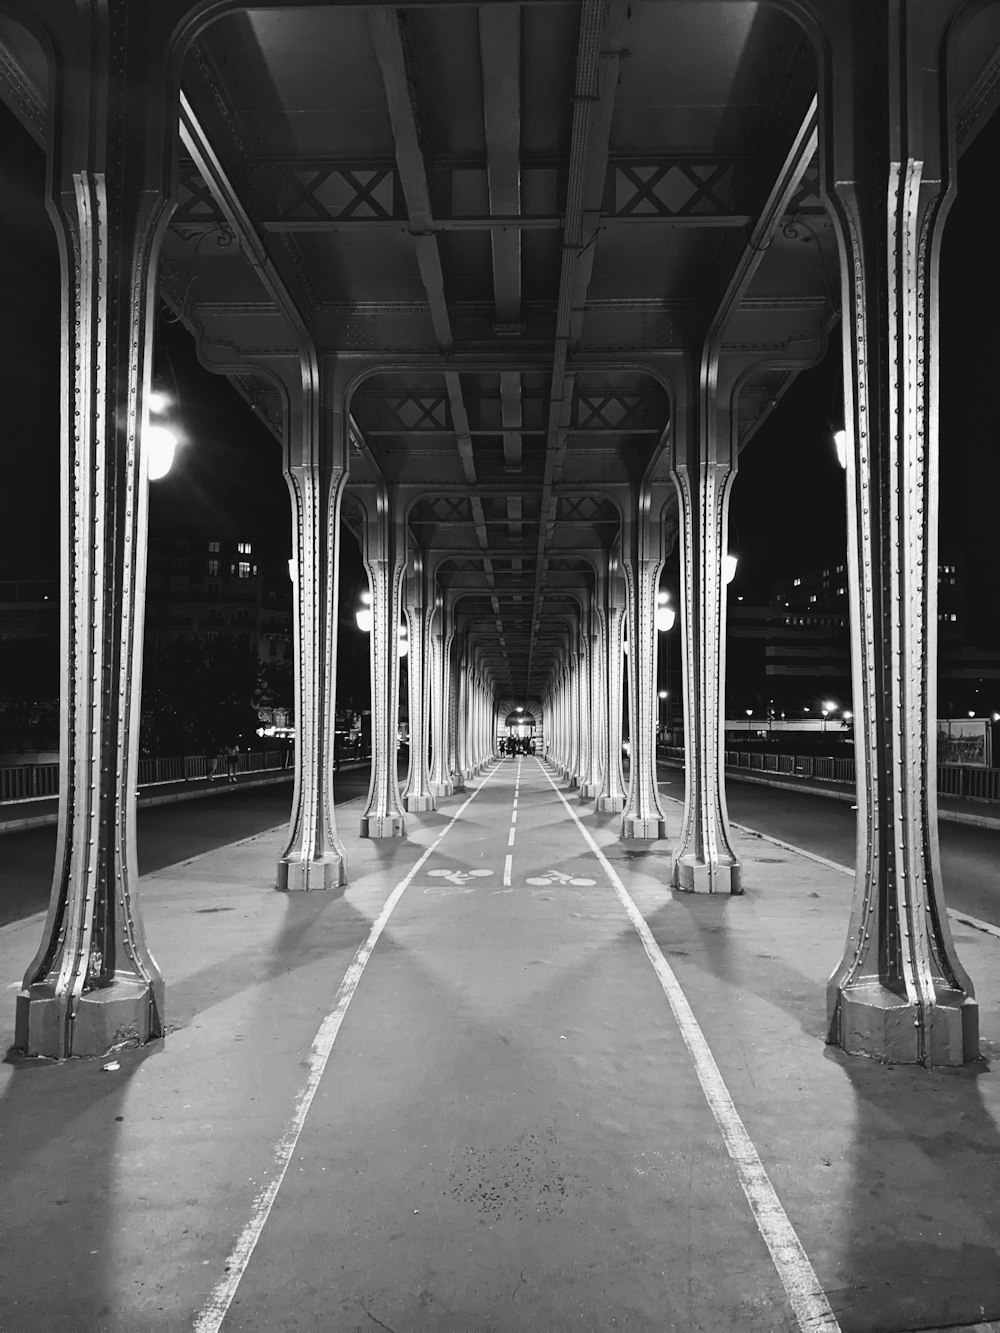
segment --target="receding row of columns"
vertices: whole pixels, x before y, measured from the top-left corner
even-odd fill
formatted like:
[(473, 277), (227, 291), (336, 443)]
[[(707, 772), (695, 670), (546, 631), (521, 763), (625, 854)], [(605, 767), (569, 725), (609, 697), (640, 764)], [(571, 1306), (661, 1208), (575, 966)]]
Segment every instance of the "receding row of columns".
[[(951, 31), (967, 4), (959, 0), (782, 0), (812, 39), (818, 67), (820, 183), (839, 246), (848, 447), (849, 564), (859, 813), (855, 900), (844, 956), (829, 985), (830, 1038), (851, 1051), (891, 1060), (957, 1065), (978, 1053), (977, 1010), (971, 985), (954, 952), (940, 885), (935, 792), (937, 266), (941, 226), (950, 197), (953, 149), (944, 77)], [(157, 253), (170, 208), (183, 45), (207, 3), (67, 5), (58, 0), (34, 0), (31, 18), (52, 57), (51, 207), (59, 233), (64, 300), (62, 703), (58, 843), (52, 898), (39, 948), (17, 998), (17, 1046), (48, 1055), (98, 1053), (116, 1040), (144, 1041), (164, 1031), (164, 983), (144, 939), (136, 896), (135, 803), (145, 568), (147, 463), (141, 437), (148, 397)], [(672, 865), (678, 888), (738, 891), (741, 876), (728, 831), (721, 763), (725, 595), (721, 575), (728, 492), (735, 466), (734, 405), (749, 361), (720, 341), (648, 358), (672, 385), (672, 473), (679, 497), (685, 674), (686, 800)], [(287, 888), (340, 884), (346, 874), (333, 811), (332, 758), (340, 507), (348, 476), (344, 397), (329, 387), (334, 374), (296, 320), (299, 359), (264, 368), (283, 384), (289, 407), (286, 458), (295, 524), (298, 759), (292, 824), (277, 878)], [(596, 571), (598, 593), (576, 623), (548, 698), (560, 761), (603, 812), (621, 811), (623, 831), (643, 838), (661, 830), (649, 733), (653, 713), (649, 661), (657, 561), (655, 510), (647, 487), (625, 515), (619, 566)], [(398, 673), (393, 666), (403, 578), (400, 520), (386, 492), (365, 499), (366, 562), (373, 592), (373, 775), (362, 830), (379, 838), (403, 832), (406, 801), (426, 802), (465, 782), (491, 752), (497, 725), (488, 683), (467, 636), (424, 595), (421, 605), (432, 744), (425, 783), (418, 764), (401, 802), (395, 770)], [(633, 755), (628, 792), (620, 779), (619, 643), (627, 620)], [(596, 695), (604, 730), (580, 726), (582, 703)], [(254, 254), (257, 271), (267, 276), (266, 253)]]

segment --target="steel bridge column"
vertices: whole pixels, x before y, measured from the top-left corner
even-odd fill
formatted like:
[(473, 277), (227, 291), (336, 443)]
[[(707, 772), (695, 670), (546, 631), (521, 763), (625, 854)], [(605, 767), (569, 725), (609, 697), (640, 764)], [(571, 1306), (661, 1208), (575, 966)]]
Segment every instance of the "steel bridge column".
[(559, 762), (560, 774), (563, 779), (568, 779), (570, 775), (570, 713), (569, 690), (569, 666), (567, 662), (560, 667), (559, 686)]
[(621, 813), (625, 805), (625, 792), (622, 762), (622, 637), (625, 614), (624, 593), (619, 575), (614, 570), (607, 580), (607, 596), (603, 620), (605, 628), (602, 680), (602, 712), (605, 724), (606, 753), (603, 757), (601, 789), (596, 799), (595, 808), (600, 813)]
[(467, 637), (463, 634), (460, 638), (456, 635), (455, 653), (455, 768), (458, 779), (457, 788), (460, 783), (463, 790), (468, 777), (468, 697), (469, 693)]
[(66, 6), (62, 29), (52, 35), (56, 149), (49, 167), (52, 212), (60, 237), (62, 296), (61, 649), (60, 774), (55, 872), (43, 938), (16, 998), (16, 1048), (49, 1057), (100, 1055), (119, 1040), (135, 1046), (163, 1034), (164, 982), (145, 941), (138, 904), (135, 820), (147, 530), (147, 461), (142, 429), (149, 387), (157, 252), (170, 211), (170, 161), (177, 124), (177, 91), (168, 78), (169, 24), (150, 6), (137, 12), (123, 0), (110, 0), (102, 6)]
[[(630, 778), (621, 827), (622, 836), (649, 840), (666, 837), (666, 822), (657, 791), (655, 742), (656, 726), (656, 650), (655, 608), (662, 560), (638, 558), (624, 562), (628, 598), (630, 652), (628, 657), (631, 749)], [(647, 534), (639, 534), (640, 544), (647, 545)], [(639, 522), (648, 525), (648, 517), (641, 514)]]
[(432, 737), (431, 754), (430, 791), (435, 798), (453, 794), (454, 789), (448, 763), (448, 689), (446, 639), (443, 631), (444, 607), (439, 607), (434, 611), (433, 630), (431, 637), (431, 727)]
[(304, 456), (305, 462), (293, 462), (285, 473), (292, 499), (294, 553), (295, 713), (298, 736), (295, 752), (295, 783), (288, 839), (277, 866), (277, 887), (281, 890), (325, 889), (345, 884), (347, 876), (346, 854), (337, 832), (332, 775), (334, 750), (341, 501), (347, 476), (341, 462), (346, 456), (342, 416), (335, 417), (339, 437), (332, 442), (319, 435), (319, 458), (312, 458), (307, 433), (325, 429), (320, 423), (309, 425), (319, 415), (315, 393), (305, 404), (298, 440), (291, 441), (292, 456)]
[(460, 639), (451, 622), (445, 640), (445, 666), (444, 677), (446, 686), (447, 758), (449, 777), (454, 792), (465, 791), (464, 783), (459, 764), (459, 731), (460, 721), (459, 698), (460, 670), (459, 661)]
[(403, 808), (408, 812), (423, 812), (436, 808), (436, 802), (431, 792), (428, 767), (428, 700), (430, 689), (429, 615), (425, 603), (426, 591), (422, 560), (418, 557), (414, 571), (406, 582), (405, 614), (408, 628), (409, 646), (408, 693), (409, 731), (409, 758), (407, 778), (402, 799)]
[(370, 637), (372, 712), (372, 765), (367, 805), (360, 821), (360, 836), (377, 839), (405, 837), (405, 816), (400, 802), (397, 770), (398, 732), (400, 592), (405, 570), (405, 536), (392, 494), (381, 485), (376, 494), (373, 512), (368, 512), (364, 526), (364, 559), (371, 586), (372, 631)]
[(685, 804), (672, 866), (672, 884), (682, 890), (741, 894), (741, 864), (731, 844), (723, 771), (726, 593), (722, 564), (726, 552), (728, 504), (733, 477), (734, 385), (731, 377), (722, 382), (716, 362), (702, 374), (700, 363), (688, 366), (688, 375), (675, 396), (674, 424), (676, 447), (674, 478), (677, 487), (681, 524), (683, 695), (685, 722)]
[(848, 546), (858, 803), (855, 898), (846, 951), (828, 986), (830, 1039), (851, 1053), (928, 1066), (957, 1066), (978, 1056), (978, 1007), (952, 942), (942, 889), (937, 824), (936, 767), (938, 257), (941, 228), (951, 193), (951, 152), (945, 83), (946, 39), (958, 6), (901, 0), (852, 0), (824, 11), (830, 37), (832, 76), (821, 82), (821, 178), (840, 246), (848, 447)]
[(480, 770), (480, 719), (481, 685), (478, 671), (471, 676), (471, 699), (469, 733), (469, 759), (470, 776), (477, 776)]
[(583, 716), (583, 734), (586, 748), (582, 769), (580, 792), (581, 801), (595, 798), (600, 789), (601, 772), (600, 765), (600, 688), (599, 679), (600, 667), (599, 640), (597, 632), (597, 613), (594, 599), (590, 598), (587, 603), (584, 640), (585, 678)]
[(581, 720), (580, 697), (580, 668), (577, 633), (571, 626), (568, 659), (568, 720), (569, 726), (568, 769), (567, 777), (571, 788), (577, 788), (580, 783), (580, 724)]

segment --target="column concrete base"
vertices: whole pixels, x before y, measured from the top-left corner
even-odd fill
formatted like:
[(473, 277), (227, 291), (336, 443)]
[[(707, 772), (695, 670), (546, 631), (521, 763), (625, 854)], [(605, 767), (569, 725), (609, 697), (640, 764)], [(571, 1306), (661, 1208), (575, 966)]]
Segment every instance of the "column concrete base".
[(404, 808), (408, 812), (424, 812), (436, 810), (436, 804), (434, 796), (429, 793), (425, 795), (404, 795), (402, 799)]
[(291, 892), (334, 889), (347, 884), (347, 870), (346, 857), (342, 855), (325, 857), (312, 860), (292, 858), (280, 861), (277, 866), (276, 888), (280, 891)]
[(432, 782), (430, 785), (430, 790), (433, 797), (446, 797), (454, 794), (454, 786), (452, 781), (437, 783)]
[(687, 857), (675, 859), (672, 869), (672, 886), (684, 892), (694, 892), (739, 895), (743, 892), (741, 875), (743, 870), (738, 862), (710, 864)]
[(593, 799), (597, 796), (599, 789), (598, 783), (581, 783), (579, 790), (579, 797), (581, 801)]
[(15, 1047), (30, 1056), (63, 1057), (100, 1057), (112, 1050), (138, 1047), (163, 1036), (164, 986), (162, 981), (151, 982), (128, 978), (85, 993), (76, 1003), (75, 1017), (66, 1023), (67, 997), (52, 995), (52, 987), (44, 984), (23, 990), (18, 994), (16, 1004)]
[(926, 1010), (874, 980), (830, 993), (831, 1025), (828, 1041), (839, 1046), (848, 1054), (862, 1056), (890, 1064), (922, 1064), (927, 1067), (956, 1067), (979, 1058), (978, 1005), (975, 999), (960, 992), (940, 987), (931, 1007)]
[(619, 797), (597, 796), (595, 804), (596, 813), (613, 814), (621, 813), (624, 809), (625, 803), (625, 797)]
[(622, 820), (621, 837), (643, 840), (653, 840), (666, 838), (666, 819), (655, 818), (641, 818), (633, 816), (627, 816)]
[(359, 829), (360, 837), (374, 839), (401, 838), (405, 836), (405, 819), (400, 815), (362, 815)]

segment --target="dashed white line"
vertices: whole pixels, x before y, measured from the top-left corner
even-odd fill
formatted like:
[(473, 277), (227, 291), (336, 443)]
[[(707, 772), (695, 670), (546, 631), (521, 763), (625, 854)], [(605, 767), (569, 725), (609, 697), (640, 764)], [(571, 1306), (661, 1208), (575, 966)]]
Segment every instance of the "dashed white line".
[(231, 1304), (266, 1222), (298, 1142), (307, 1115), (331, 1054), (339, 1030), (372, 952), (393, 910), (408, 886), (484, 785), (497, 772), (497, 765), (468, 797), (390, 895), (348, 968), (336, 996), (334, 1007), (322, 1022), (307, 1056), (309, 1075), (296, 1096), (292, 1117), (274, 1152), (274, 1175), (253, 1201), (250, 1219), (226, 1261), (226, 1276), (217, 1286), (194, 1322), (195, 1333), (217, 1333)]
[(509, 853), (505, 859), (503, 879), (503, 886), (507, 887), (511, 886), (512, 864), (512, 857)]
[(755, 1218), (802, 1333), (838, 1333), (840, 1327), (808, 1257), (782, 1205), (737, 1110), (702, 1030), (674, 973), (662, 953), (646, 921), (625, 888), (616, 871), (545, 769), (541, 769), (603, 868), (638, 935), (656, 973), (693, 1062), (700, 1085), (717, 1124)]

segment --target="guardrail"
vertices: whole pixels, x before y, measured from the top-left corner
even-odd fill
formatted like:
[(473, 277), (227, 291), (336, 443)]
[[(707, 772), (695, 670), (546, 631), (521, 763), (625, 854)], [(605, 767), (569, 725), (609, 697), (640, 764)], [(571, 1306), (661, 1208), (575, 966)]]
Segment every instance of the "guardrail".
[[(59, 764), (54, 764), (12, 766), (0, 768), (0, 802), (22, 800), (59, 795)], [(209, 778), (212, 760), (204, 755), (139, 758), (138, 781), (140, 787), (170, 782)], [(237, 773), (249, 774), (282, 769), (285, 756), (280, 750), (244, 752), (237, 756)], [(225, 758), (219, 758), (214, 776), (225, 780), (227, 771)]]
[[(770, 772), (825, 781), (856, 783), (856, 768), (854, 759), (739, 750), (724, 752), (724, 762), (727, 768), (757, 772)], [(1000, 802), (1000, 769), (940, 764), (937, 768), (937, 790), (939, 794), (987, 802)], [(683, 761), (685, 756), (683, 747), (661, 746), (658, 751), (667, 757)]]

